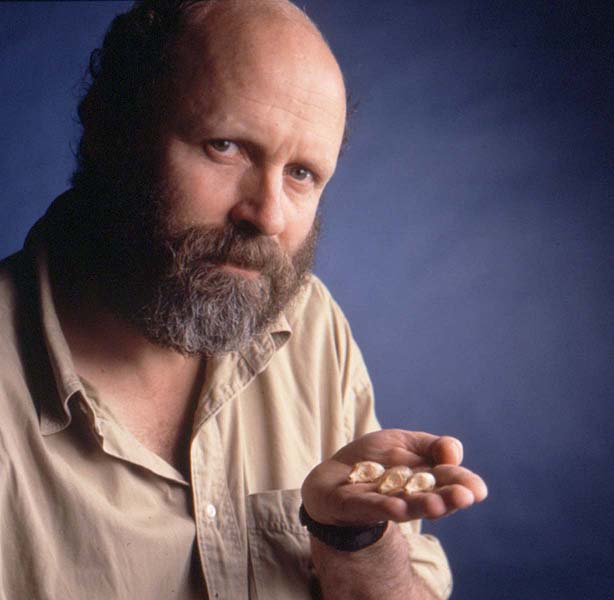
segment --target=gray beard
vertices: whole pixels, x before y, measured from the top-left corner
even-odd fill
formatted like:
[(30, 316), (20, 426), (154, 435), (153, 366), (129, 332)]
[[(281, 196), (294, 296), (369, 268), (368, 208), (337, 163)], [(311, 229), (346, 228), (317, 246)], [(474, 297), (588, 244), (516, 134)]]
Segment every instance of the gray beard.
[[(142, 297), (139, 310), (124, 315), (149, 339), (157, 344), (187, 354), (219, 355), (242, 348), (274, 322), (302, 287), (312, 266), (318, 228), (316, 223), (307, 238), (292, 260), (273, 242), (253, 233), (246, 239), (234, 230), (235, 226), (210, 231), (193, 228), (166, 242), (168, 262), (162, 273), (150, 281), (148, 297)], [(221, 270), (217, 264), (229, 261), (242, 267), (260, 270), (259, 276), (253, 279), (237, 274)]]
[(265, 324), (260, 313), (261, 307), (270, 304), (270, 291), (263, 281), (240, 280), (240, 276), (236, 277), (225, 272), (210, 275), (207, 282), (208, 294), (189, 293), (189, 299), (169, 298), (162, 289), (154, 301), (144, 306), (141, 313), (141, 328), (146, 337), (161, 345), (175, 349), (185, 354), (194, 354), (217, 355), (242, 348), (263, 330)]

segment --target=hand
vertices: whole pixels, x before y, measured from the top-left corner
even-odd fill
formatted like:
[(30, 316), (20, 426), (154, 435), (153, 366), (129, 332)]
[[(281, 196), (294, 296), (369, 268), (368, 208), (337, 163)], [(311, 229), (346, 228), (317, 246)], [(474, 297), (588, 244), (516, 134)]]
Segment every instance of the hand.
[[(344, 525), (363, 525), (388, 520), (400, 522), (423, 518), (436, 519), (486, 499), (487, 487), (479, 476), (461, 466), (463, 451), (461, 441), (448, 436), (440, 437), (427, 433), (390, 429), (364, 435), (341, 449), (332, 457), (314, 468), (305, 480), (302, 487), (303, 502), (307, 513), (315, 520), (323, 524)], [(415, 470), (430, 470), (437, 480), (436, 489), (431, 492), (412, 494), (401, 493), (392, 497), (378, 493), (376, 483), (348, 483), (348, 476), (354, 463), (366, 460), (376, 461), (387, 467), (404, 464)]]

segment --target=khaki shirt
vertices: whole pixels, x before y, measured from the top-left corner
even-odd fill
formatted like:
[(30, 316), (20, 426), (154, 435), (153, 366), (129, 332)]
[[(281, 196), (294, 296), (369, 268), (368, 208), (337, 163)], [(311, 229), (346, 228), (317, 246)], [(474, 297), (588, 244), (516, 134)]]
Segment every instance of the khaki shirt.
[[(222, 599), (297, 600), (309, 598), (310, 556), (308, 535), (299, 522), (300, 486), (312, 468), (356, 437), (379, 427), (374, 415), (372, 389), (362, 358), (345, 318), (321, 282), (313, 276), (295, 306), (268, 331), (246, 349), (211, 361), (193, 425), (190, 481), (139, 442), (110, 412), (101, 396), (77, 375), (54, 308), (43, 243), (29, 241), (25, 250), (0, 263), (0, 600)], [(419, 533), (419, 521), (404, 526), (412, 566), (439, 598), (450, 594), (451, 580), (446, 558), (436, 538)]]

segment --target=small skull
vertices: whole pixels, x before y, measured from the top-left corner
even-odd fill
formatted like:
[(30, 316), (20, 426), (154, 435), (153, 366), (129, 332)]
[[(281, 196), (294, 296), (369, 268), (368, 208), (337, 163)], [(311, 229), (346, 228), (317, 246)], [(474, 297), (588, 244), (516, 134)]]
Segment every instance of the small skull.
[(409, 478), (411, 477), (413, 472), (408, 466), (395, 466), (386, 470), (379, 482), (378, 492), (384, 494), (394, 494), (402, 491), (404, 486)]
[(435, 477), (430, 472), (419, 472), (411, 476), (404, 487), (404, 491), (409, 494), (432, 491), (435, 487), (436, 481)]
[(347, 480), (352, 483), (368, 483), (376, 481), (385, 471), (385, 467), (379, 463), (372, 461), (363, 461), (354, 464)]

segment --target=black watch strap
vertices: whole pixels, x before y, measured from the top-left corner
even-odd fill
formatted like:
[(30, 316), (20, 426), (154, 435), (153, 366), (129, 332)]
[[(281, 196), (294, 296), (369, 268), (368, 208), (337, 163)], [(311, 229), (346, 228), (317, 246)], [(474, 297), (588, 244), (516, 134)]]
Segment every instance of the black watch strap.
[(375, 525), (363, 526), (338, 526), (322, 524), (312, 519), (301, 504), (299, 514), (299, 518), (302, 525), (306, 527), (310, 534), (322, 542), (339, 550), (351, 552), (360, 550), (377, 542), (383, 535), (387, 526), (387, 521), (380, 522)]

